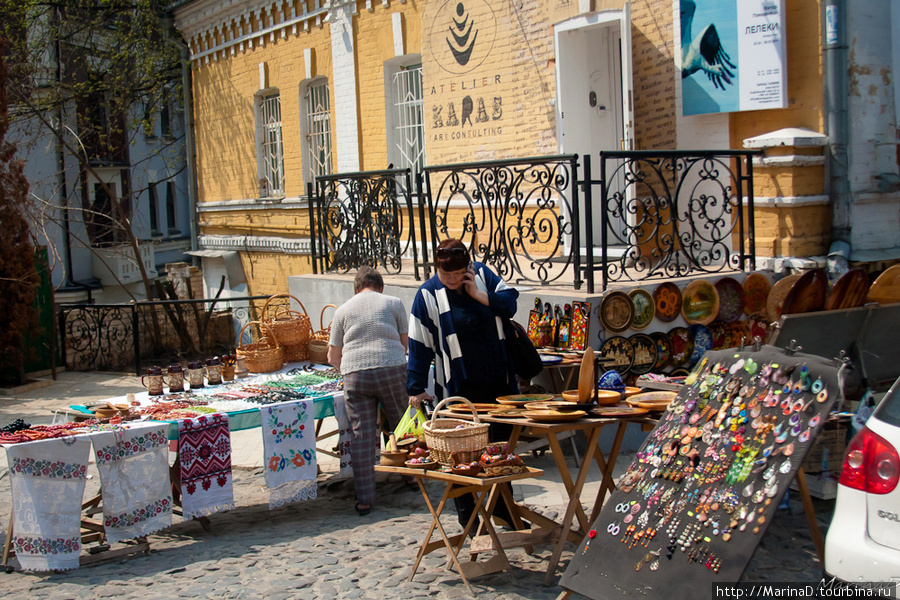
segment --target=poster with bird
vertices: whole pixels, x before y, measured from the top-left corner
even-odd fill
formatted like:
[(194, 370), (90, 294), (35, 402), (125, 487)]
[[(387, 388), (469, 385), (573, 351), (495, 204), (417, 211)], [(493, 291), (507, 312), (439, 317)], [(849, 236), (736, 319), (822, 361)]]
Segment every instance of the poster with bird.
[(787, 106), (783, 0), (677, 0), (679, 7), (679, 58), (681, 67), (683, 115), (691, 115), (777, 108)]

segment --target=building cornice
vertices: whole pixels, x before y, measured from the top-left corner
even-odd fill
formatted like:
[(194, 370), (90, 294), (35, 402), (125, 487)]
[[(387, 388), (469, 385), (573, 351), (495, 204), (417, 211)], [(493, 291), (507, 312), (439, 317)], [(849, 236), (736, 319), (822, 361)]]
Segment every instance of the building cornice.
[(248, 235), (242, 236), (200, 235), (199, 240), (200, 249), (205, 250), (233, 251), (244, 252), (268, 252), (290, 254), (310, 254), (311, 249), (309, 238), (290, 238), (274, 236), (262, 236)]

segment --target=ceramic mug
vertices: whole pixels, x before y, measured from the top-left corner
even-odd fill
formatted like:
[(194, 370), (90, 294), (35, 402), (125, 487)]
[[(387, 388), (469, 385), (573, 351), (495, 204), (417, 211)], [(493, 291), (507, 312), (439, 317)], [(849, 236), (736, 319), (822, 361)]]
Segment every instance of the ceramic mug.
[(163, 394), (163, 377), (161, 369), (158, 367), (152, 367), (148, 369), (147, 375), (142, 376), (142, 383), (148, 390), (148, 395), (154, 396)]
[(207, 360), (206, 370), (207, 374), (207, 380), (209, 385), (217, 385), (222, 383), (222, 366), (218, 358), (212, 358)]
[(167, 370), (168, 378), (168, 385), (170, 393), (184, 392), (184, 373), (181, 364), (176, 363), (169, 366)]
[(188, 364), (188, 369), (186, 370), (186, 374), (189, 386), (189, 389), (199, 389), (204, 387), (204, 369), (202, 363), (198, 361), (193, 361)]

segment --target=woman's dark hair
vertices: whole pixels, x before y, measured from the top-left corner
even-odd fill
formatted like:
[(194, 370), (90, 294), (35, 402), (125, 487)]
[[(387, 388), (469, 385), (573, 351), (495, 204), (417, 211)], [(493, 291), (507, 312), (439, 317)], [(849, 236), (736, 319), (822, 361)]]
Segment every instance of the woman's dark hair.
[(456, 271), (466, 268), (470, 262), (470, 256), (468, 251), (464, 244), (458, 239), (451, 238), (442, 241), (437, 248), (435, 252), (435, 266), (445, 271)]
[(361, 266), (358, 270), (354, 280), (354, 286), (356, 293), (366, 288), (381, 292), (384, 288), (384, 282), (381, 274), (373, 268), (369, 266)]

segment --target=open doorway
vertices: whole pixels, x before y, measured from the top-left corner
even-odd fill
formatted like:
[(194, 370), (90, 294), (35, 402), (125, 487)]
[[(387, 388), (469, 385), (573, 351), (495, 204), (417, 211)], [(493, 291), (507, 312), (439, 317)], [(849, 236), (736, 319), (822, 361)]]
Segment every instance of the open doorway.
[[(632, 149), (633, 129), (630, 6), (627, 2), (624, 9), (582, 15), (556, 25), (554, 33), (556, 57), (558, 149), (561, 154), (591, 155), (591, 179), (598, 180), (600, 175), (599, 152)], [(593, 228), (594, 253), (598, 256), (602, 237), (600, 207), (599, 186), (593, 189)], [(583, 217), (580, 235), (583, 255), (587, 255)], [(612, 231), (622, 234), (624, 222), (610, 222)], [(611, 235), (609, 244), (615, 243)]]

